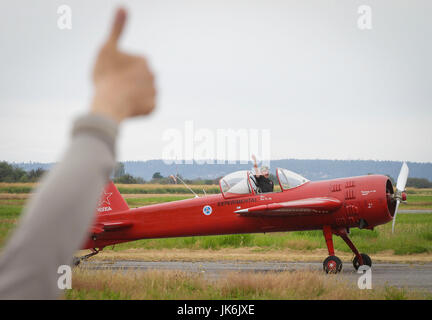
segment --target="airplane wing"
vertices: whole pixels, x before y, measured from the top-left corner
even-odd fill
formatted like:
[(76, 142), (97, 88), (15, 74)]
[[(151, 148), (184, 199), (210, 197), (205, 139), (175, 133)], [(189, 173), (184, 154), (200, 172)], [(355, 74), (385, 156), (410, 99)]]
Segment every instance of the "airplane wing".
[(118, 231), (123, 229), (130, 228), (133, 224), (132, 222), (128, 221), (111, 221), (113, 222), (108, 222), (98, 223), (92, 226), (91, 231), (92, 234), (100, 234), (104, 232), (113, 231)]
[(335, 211), (342, 206), (342, 202), (336, 198), (328, 197), (319, 197), (317, 198), (310, 198), (285, 202), (265, 204), (267, 205), (261, 205), (235, 211), (239, 215), (247, 217), (279, 217), (288, 216), (311, 215), (318, 215), (327, 214)]

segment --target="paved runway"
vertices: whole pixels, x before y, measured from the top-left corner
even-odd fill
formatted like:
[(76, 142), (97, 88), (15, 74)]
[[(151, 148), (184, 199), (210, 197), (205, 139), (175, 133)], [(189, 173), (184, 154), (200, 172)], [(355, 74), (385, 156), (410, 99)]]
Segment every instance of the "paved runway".
[(432, 213), (432, 209), (405, 209), (403, 210), (398, 210), (398, 213), (418, 214), (430, 214)]
[[(119, 261), (111, 262), (90, 260), (82, 263), (81, 267), (88, 269), (135, 270), (178, 270), (190, 272), (199, 272), (204, 274), (210, 278), (216, 278), (221, 277), (229, 271), (244, 272), (275, 272), (301, 270), (317, 270), (322, 271), (322, 263), (312, 262), (240, 262), (229, 261), (209, 262), (179, 262), (167, 261), (155, 262), (133, 261)], [(372, 265), (372, 286), (377, 285), (388, 285), (402, 288), (403, 287), (413, 289), (424, 289), (432, 293), (432, 263), (422, 264), (407, 264), (377, 263)], [(342, 272), (340, 276), (352, 282), (356, 285), (360, 275), (355, 270), (350, 261), (344, 261)]]

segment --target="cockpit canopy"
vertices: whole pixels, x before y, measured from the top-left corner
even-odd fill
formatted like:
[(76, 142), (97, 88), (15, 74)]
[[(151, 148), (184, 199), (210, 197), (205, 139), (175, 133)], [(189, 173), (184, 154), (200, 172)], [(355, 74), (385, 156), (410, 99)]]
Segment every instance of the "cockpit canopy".
[(252, 188), (250, 184), (249, 175), (251, 174), (246, 169), (242, 171), (238, 171), (227, 175), (220, 180), (220, 188), (223, 195), (241, 195), (248, 194), (252, 193)]
[[(222, 193), (225, 198), (230, 198), (247, 195), (254, 194), (259, 194), (257, 184), (254, 173), (250, 171), (246, 170), (242, 170), (231, 173), (222, 178), (219, 183), (220, 187)], [(276, 173), (282, 192), (292, 188), (297, 187), (309, 181), (309, 180), (294, 172), (290, 171), (286, 169), (277, 168)]]
[(277, 169), (277, 176), (280, 186), (283, 191), (296, 187), (297, 187), (309, 181), (309, 180), (298, 174), (292, 171), (286, 169), (278, 168)]

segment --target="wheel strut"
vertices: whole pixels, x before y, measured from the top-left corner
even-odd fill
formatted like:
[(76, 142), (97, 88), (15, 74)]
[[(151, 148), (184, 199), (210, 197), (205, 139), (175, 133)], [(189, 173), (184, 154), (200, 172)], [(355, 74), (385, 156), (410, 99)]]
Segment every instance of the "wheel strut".
[(355, 255), (360, 265), (363, 265), (364, 263), (362, 255), (359, 252), (353, 243), (350, 239), (348, 235), (347, 231), (344, 227), (343, 229), (339, 229), (336, 234), (340, 236), (350, 248)]
[(79, 265), (81, 261), (86, 260), (91, 257), (97, 254), (102, 250), (100, 249), (92, 248), (91, 250), (92, 252), (86, 255), (79, 257), (74, 257), (73, 260), (73, 264), (74, 266), (78, 266)]
[(334, 232), (334, 234), (340, 236), (349, 247), (355, 255), (355, 257), (353, 260), (353, 265), (356, 270), (362, 265), (366, 265), (371, 266), (372, 262), (369, 256), (363, 253), (359, 253), (359, 252), (353, 243), (350, 239), (348, 235), (347, 228), (334, 229), (330, 226), (323, 226), (323, 232), (328, 250), (329, 256), (324, 262), (324, 270), (328, 273), (335, 273), (339, 272), (342, 268), (342, 263), (339, 258), (334, 255), (334, 248), (332, 236)]
[(334, 248), (333, 241), (332, 237), (333, 233), (331, 226), (323, 226), (323, 232), (326, 243), (328, 250), (329, 256), (324, 260), (323, 264), (323, 268), (326, 273), (339, 273), (342, 269), (342, 262), (338, 257), (334, 255)]
[(333, 232), (331, 227), (329, 226), (323, 226), (323, 231), (327, 246), (328, 250), (329, 256), (334, 256), (334, 248), (332, 236)]
[(350, 248), (355, 255), (355, 256), (353, 260), (353, 265), (356, 270), (362, 265), (368, 265), (370, 268), (372, 265), (372, 261), (370, 257), (366, 254), (362, 253), (359, 252), (353, 243), (350, 239), (346, 228), (342, 228), (337, 230), (334, 233), (341, 237)]

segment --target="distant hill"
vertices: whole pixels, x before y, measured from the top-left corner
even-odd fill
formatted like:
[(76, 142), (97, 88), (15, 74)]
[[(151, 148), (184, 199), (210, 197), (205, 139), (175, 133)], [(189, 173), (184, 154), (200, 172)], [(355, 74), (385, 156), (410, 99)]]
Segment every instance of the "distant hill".
[[(286, 159), (282, 160), (275, 160), (270, 163), (271, 171), (274, 173), (277, 167), (285, 168), (298, 173), (311, 180), (320, 180), (362, 175), (371, 174), (383, 174), (388, 175), (396, 180), (400, 170), (402, 163), (397, 161), (354, 160), (319, 160)], [(204, 164), (200, 165), (196, 164), (175, 164), (167, 165), (161, 160), (151, 160), (147, 161), (125, 161), (124, 164), (126, 173), (149, 180), (155, 172), (160, 172), (163, 176), (167, 176), (178, 173), (185, 178), (192, 179), (198, 178), (209, 179), (214, 179), (238, 170), (250, 170), (252, 167), (252, 163), (246, 164)], [(408, 162), (411, 178), (425, 178), (432, 181), (432, 162), (424, 163)], [(25, 170), (30, 170), (39, 168), (48, 169), (54, 164), (46, 163), (28, 162), (30, 163), (13, 163)]]

